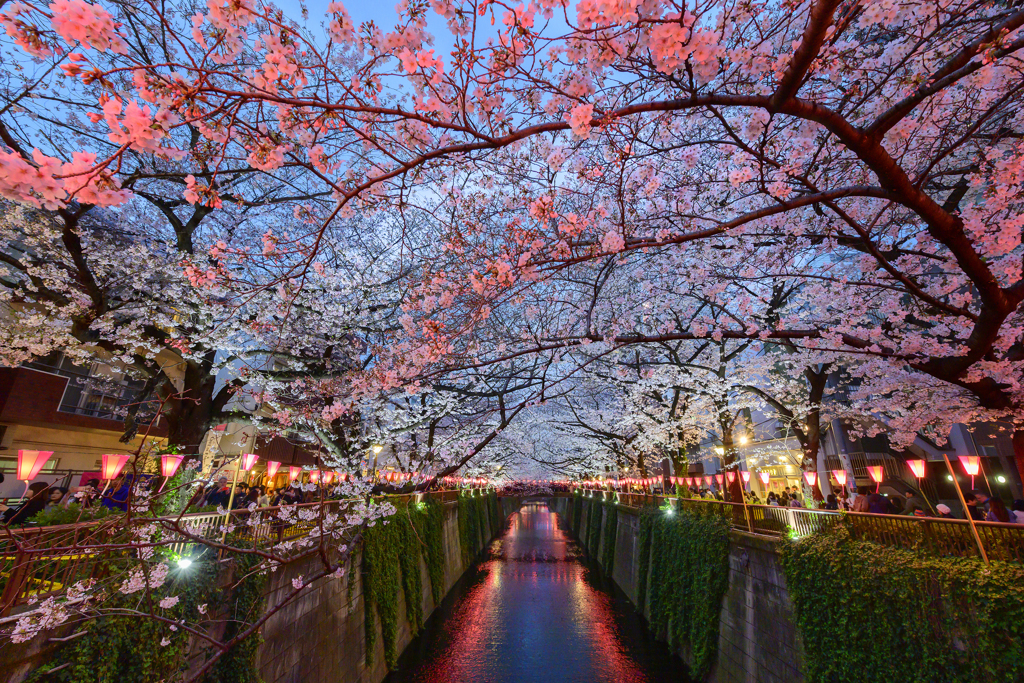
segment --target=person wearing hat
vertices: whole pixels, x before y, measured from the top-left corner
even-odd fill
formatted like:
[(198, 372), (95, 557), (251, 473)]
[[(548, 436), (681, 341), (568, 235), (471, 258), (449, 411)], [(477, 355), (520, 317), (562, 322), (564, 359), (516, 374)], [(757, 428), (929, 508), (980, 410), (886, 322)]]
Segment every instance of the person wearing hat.
[(944, 504), (939, 504), (936, 506), (936, 510), (941, 518), (953, 518), (950, 507)]

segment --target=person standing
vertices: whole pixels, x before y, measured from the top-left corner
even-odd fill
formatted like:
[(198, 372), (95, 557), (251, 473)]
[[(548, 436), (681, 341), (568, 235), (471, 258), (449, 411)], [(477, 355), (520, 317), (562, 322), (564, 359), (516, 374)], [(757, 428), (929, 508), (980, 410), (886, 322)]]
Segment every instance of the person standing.
[(868, 512), (870, 507), (868, 489), (865, 485), (858, 488), (858, 495), (853, 504), (852, 509), (853, 512)]
[(925, 502), (913, 491), (909, 490), (905, 493), (906, 499), (902, 515), (911, 516), (927, 516), (929, 511)]
[(984, 511), (979, 505), (979, 501), (976, 495), (972, 492), (967, 492), (963, 494), (964, 500), (967, 506), (966, 514), (976, 521), (985, 521), (986, 516)]

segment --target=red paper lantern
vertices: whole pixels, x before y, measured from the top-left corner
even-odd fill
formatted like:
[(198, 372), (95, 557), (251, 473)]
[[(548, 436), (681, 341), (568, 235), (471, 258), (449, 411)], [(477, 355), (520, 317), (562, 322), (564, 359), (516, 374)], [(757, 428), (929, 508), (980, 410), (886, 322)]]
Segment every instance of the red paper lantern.
[(330, 485), (334, 478), (335, 474), (333, 471), (326, 471), (322, 473), (321, 480), (325, 486)]
[(276, 461), (267, 461), (267, 465), (266, 474), (269, 479), (273, 479), (275, 477), (281, 466), (281, 463)]
[(751, 476), (751, 471), (744, 470), (739, 472), (744, 484), (749, 484)]
[(808, 485), (812, 487), (816, 485), (818, 475), (817, 472), (805, 471), (804, 474), (804, 478)]
[(959, 459), (965, 471), (971, 478), (971, 488), (974, 489), (974, 478), (980, 471), (980, 456), (960, 455)]
[(916, 478), (920, 479), (925, 476), (925, 461), (922, 459), (916, 459), (912, 460), (908, 460), (907, 463)]
[(766, 487), (769, 483), (770, 479), (770, 473), (766, 471), (762, 471), (758, 473), (761, 480)]
[(176, 454), (163, 454), (161, 457), (161, 473), (163, 477), (169, 478), (174, 476), (179, 468), (185, 456)]
[(847, 472), (843, 469), (835, 469), (837, 470), (832, 470), (832, 474), (838, 484), (845, 487), (847, 479)]
[(317, 484), (319, 481), (321, 473), (319, 470), (311, 470), (309, 473), (309, 483)]
[(127, 462), (130, 456), (126, 454), (102, 454), (102, 460), (101, 479), (109, 481), (116, 479), (120, 474)]
[(883, 467), (879, 465), (875, 465), (873, 466), (868, 466), (867, 469), (870, 477), (876, 484), (876, 492), (877, 494), (880, 488), (880, 484), (883, 479)]
[(53, 456), (53, 451), (19, 450), (17, 464), (17, 479), (28, 482), (36, 477), (47, 462)]
[(724, 475), (722, 474), (717, 474), (716, 473), (715, 478), (720, 488), (723, 485), (724, 481)]
[(736, 481), (736, 471), (727, 471), (725, 475), (728, 482), (730, 485)]
[(302, 473), (302, 468), (297, 466), (289, 466), (289, 481), (297, 481), (301, 479)]
[(250, 453), (244, 453), (241, 457), (241, 471), (247, 472), (251, 470), (259, 458), (258, 454)]

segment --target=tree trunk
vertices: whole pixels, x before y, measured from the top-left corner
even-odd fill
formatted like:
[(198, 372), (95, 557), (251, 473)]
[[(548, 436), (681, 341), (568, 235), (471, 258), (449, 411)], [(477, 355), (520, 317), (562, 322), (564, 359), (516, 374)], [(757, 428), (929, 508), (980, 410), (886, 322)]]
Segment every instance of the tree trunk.
[(1014, 459), (1020, 480), (1024, 486), (1024, 429), (1018, 429), (1013, 433), (1012, 442), (1014, 453)]

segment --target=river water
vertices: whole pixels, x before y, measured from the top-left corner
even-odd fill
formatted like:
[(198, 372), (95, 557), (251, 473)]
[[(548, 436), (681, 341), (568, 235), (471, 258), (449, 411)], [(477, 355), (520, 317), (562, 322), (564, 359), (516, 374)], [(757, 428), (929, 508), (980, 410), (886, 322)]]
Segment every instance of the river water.
[(466, 573), (427, 622), (423, 632), (409, 645), (385, 683), (532, 683), (536, 682), (645, 683), (687, 680), (682, 663), (661, 643), (654, 640), (629, 600), (587, 560), (578, 544), (560, 527), (558, 517), (543, 504), (528, 503), (510, 517), (503, 535), (490, 544), (485, 557)]

